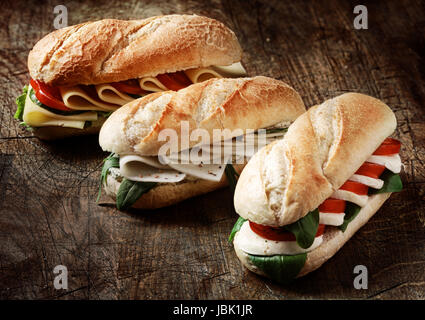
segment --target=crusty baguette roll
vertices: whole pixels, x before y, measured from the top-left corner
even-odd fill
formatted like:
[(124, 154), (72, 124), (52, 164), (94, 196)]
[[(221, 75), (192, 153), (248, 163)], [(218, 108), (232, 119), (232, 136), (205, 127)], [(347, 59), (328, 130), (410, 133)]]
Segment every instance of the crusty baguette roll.
[[(144, 155), (157, 155), (160, 148), (167, 141), (158, 141), (158, 135), (164, 129), (173, 129), (179, 134), (181, 130), (181, 122), (186, 120), (189, 124), (190, 132), (198, 128), (206, 129), (212, 138), (213, 129), (228, 129), (232, 131), (236, 129), (254, 129), (265, 128), (281, 122), (289, 122), (294, 120), (306, 110), (299, 93), (282, 81), (260, 76), (251, 78), (225, 79), (211, 79), (202, 83), (194, 84), (177, 92), (169, 91), (149, 95), (129, 103), (114, 112), (107, 120), (100, 131), (99, 142), (103, 150), (119, 154), (134, 153)], [(193, 146), (198, 142), (192, 140), (189, 147)]]
[(388, 106), (379, 100), (359, 93), (347, 93), (311, 108), (294, 122), (283, 139), (272, 143), (260, 150), (249, 162), (241, 174), (235, 191), (234, 202), (236, 212), (244, 218), (259, 224), (278, 227), (297, 221), (311, 211), (315, 209), (357, 171), (357, 170), (377, 148), (396, 128), (396, 117)]
[[(339, 229), (335, 227), (328, 227), (323, 235), (323, 243), (317, 248), (307, 253), (307, 258), (303, 267), (297, 277), (300, 277), (315, 270), (328, 260), (368, 221), (391, 195), (391, 193), (384, 193), (370, 196), (366, 205), (361, 210), (353, 221), (348, 224), (347, 229), (343, 232)], [(241, 250), (239, 243), (239, 232), (237, 232), (233, 242), (235, 251), (242, 264), (251, 271), (260, 275), (268, 277), (267, 275), (250, 261), (248, 254)]]
[[(168, 206), (196, 196), (208, 193), (228, 185), (228, 182), (225, 175), (223, 175), (222, 179), (218, 182), (199, 179), (193, 180), (186, 180), (176, 183), (159, 184), (140, 197), (132, 206), (133, 208), (142, 209), (155, 209)], [(103, 185), (106, 194), (115, 200), (121, 183), (118, 179), (108, 174), (106, 181)], [(245, 164), (236, 164), (232, 166), (239, 174), (245, 165)]]
[(166, 15), (140, 20), (127, 21), (108, 19), (75, 25), (52, 32), (40, 40), (31, 51), (28, 58), (28, 65), (31, 77), (51, 85), (99, 84), (149, 76), (192, 68), (203, 67), (214, 65), (228, 65), (241, 60), (242, 50), (234, 33), (222, 23), (210, 18), (194, 15)]

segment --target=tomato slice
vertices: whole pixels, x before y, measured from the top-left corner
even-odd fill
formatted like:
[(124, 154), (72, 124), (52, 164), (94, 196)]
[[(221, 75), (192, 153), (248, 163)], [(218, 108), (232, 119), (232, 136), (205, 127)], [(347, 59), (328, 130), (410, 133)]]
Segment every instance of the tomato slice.
[(378, 179), (385, 169), (385, 166), (368, 162), (365, 162), (356, 172), (356, 174), (367, 176), (373, 178)]
[(345, 208), (346, 204), (345, 200), (344, 200), (329, 198), (324, 201), (319, 207), (319, 211), (325, 213), (337, 213), (335, 214), (343, 213), (345, 212)]
[(386, 138), (384, 141), (377, 149), (373, 154), (374, 155), (390, 155), (399, 153), (401, 147), (401, 143), (397, 140), (392, 138)]
[(368, 186), (358, 182), (348, 180), (339, 188), (342, 190), (350, 191), (359, 195), (367, 195), (368, 193)]
[(34, 90), (36, 98), (43, 104), (51, 108), (63, 111), (74, 111), (69, 108), (63, 103), (61, 94), (60, 93), (59, 88), (50, 86), (38, 80), (31, 79), (30, 82), (31, 86)]
[(192, 84), (190, 80), (183, 71), (178, 71), (180, 72), (161, 74), (156, 76), (157, 79), (166, 87), (171, 90), (177, 91), (188, 86)]
[[(296, 241), (295, 236), (291, 233), (287, 231), (282, 227), (271, 227), (262, 225), (249, 221), (249, 223), (251, 230), (260, 236), (264, 238), (269, 240), (280, 241)], [(315, 238), (323, 234), (325, 226), (324, 224), (320, 224), (316, 233)]]
[(132, 94), (141, 95), (146, 94), (147, 92), (141, 88), (137, 80), (133, 79), (132, 79), (124, 81), (111, 83), (111, 87), (112, 86), (116, 89), (121, 92)]

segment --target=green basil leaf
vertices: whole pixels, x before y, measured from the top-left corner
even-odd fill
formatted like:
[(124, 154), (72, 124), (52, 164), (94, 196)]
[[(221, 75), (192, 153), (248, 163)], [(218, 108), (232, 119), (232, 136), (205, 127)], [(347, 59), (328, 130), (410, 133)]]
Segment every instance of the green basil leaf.
[(118, 189), (116, 201), (116, 205), (119, 210), (123, 210), (127, 209), (133, 205), (143, 194), (148, 192), (151, 189), (158, 183), (154, 182), (137, 182), (129, 180), (124, 178), (120, 185), (119, 189)]
[(241, 217), (239, 217), (234, 226), (228, 239), (228, 242), (231, 243), (232, 243), (236, 233), (241, 229), (243, 223), (248, 220)]
[(14, 115), (14, 118), (18, 120), (23, 121), (23, 116), (26, 98), (28, 91), (28, 85), (25, 85), (23, 88), (22, 93), (15, 101), (17, 105), (17, 110)]
[(344, 220), (343, 224), (338, 227), (341, 229), (344, 233), (349, 223), (354, 220), (355, 217), (357, 216), (361, 209), (361, 207), (356, 204), (352, 203), (353, 202), (346, 201), (346, 205), (345, 212)]
[(261, 270), (270, 278), (275, 281), (281, 284), (287, 284), (293, 281), (299, 273), (305, 264), (307, 253), (295, 255), (285, 255), (263, 256), (252, 255), (248, 254), (250, 261)]
[(119, 168), (119, 157), (117, 156), (113, 153), (111, 153), (107, 158), (103, 160), (103, 165), (101, 173), (98, 196), (96, 202), (98, 202), (100, 198), (103, 183), (106, 183), (106, 179), (110, 168)]
[(297, 244), (302, 248), (306, 249), (312, 245), (314, 241), (318, 228), (319, 224), (319, 210), (315, 209), (307, 214), (306, 216), (291, 224), (287, 225), (283, 228), (287, 231), (291, 232), (296, 238)]
[(240, 176), (234, 168), (232, 164), (226, 164), (225, 171), (226, 176), (229, 184), (233, 191), (234, 193), (236, 186), (238, 177)]
[(382, 193), (399, 192), (403, 189), (403, 185), (400, 177), (399, 174), (396, 174), (386, 169), (383, 173), (379, 178), (380, 179), (384, 181), (384, 184), (382, 188), (378, 190), (377, 189), (369, 188), (369, 194), (378, 194)]

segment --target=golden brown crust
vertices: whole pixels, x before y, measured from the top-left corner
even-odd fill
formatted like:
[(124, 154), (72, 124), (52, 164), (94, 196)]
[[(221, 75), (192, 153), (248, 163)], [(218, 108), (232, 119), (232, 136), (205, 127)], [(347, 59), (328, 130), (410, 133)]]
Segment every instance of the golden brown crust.
[[(199, 180), (187, 181), (177, 183), (161, 184), (155, 187), (138, 199), (136, 203), (131, 207), (139, 209), (154, 209), (169, 206), (187, 199), (213, 191), (228, 185), (228, 184), (225, 174), (219, 182), (197, 179)], [(115, 200), (120, 184), (121, 183), (109, 174), (107, 177), (107, 183), (103, 185), (106, 193)], [(235, 170), (239, 173), (243, 170), (244, 164), (234, 165)]]
[(205, 67), (213, 65), (228, 65), (241, 60), (242, 50), (234, 33), (219, 21), (206, 17), (194, 15), (167, 15), (154, 17), (142, 20), (132, 20), (128, 21), (109, 19), (92, 22), (88, 22), (58, 30), (47, 35), (36, 44), (29, 54), (28, 59), (28, 66), (31, 77), (52, 85), (96, 84), (119, 81), (198, 67)]
[(241, 216), (257, 223), (273, 226), (282, 226), (296, 221), (317, 207), (355, 173), (356, 171), (396, 127), (396, 120), (394, 114), (386, 104), (374, 98), (359, 93), (347, 93), (325, 102), (319, 106), (312, 107), (292, 124), (284, 138), (265, 147), (252, 158), (241, 175), (236, 188), (234, 201), (236, 210)]
[[(102, 127), (99, 137), (99, 143), (103, 150), (119, 154), (130, 153), (136, 153), (146, 155), (157, 155), (159, 150), (167, 141), (158, 141), (159, 134), (165, 129), (172, 129), (180, 135), (181, 131), (181, 122), (186, 120), (189, 125), (189, 134), (198, 128), (207, 130), (212, 138), (214, 129), (242, 130), (263, 128), (268, 127), (280, 122), (294, 120), (305, 111), (305, 107), (299, 94), (292, 88), (283, 82), (265, 77), (256, 77), (252, 78), (226, 79), (211, 79), (202, 83), (194, 84), (177, 92), (169, 91), (147, 96), (129, 103), (112, 114)], [(190, 141), (190, 148), (198, 141)]]

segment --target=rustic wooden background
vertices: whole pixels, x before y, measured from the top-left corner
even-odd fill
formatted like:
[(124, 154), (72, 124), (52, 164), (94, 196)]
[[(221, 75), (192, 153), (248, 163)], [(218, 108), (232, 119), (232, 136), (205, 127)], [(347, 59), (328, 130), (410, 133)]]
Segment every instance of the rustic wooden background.
[[(367, 6), (369, 14), (369, 30), (353, 29), (353, 9), (358, 1), (216, 1), (206, 2), (175, 0), (153, 1), (122, 1), (99, 0), (82, 3), (61, 0), (45, 2), (16, 0), (2, 3), (0, 18), (0, 184), (0, 299), (11, 299), (293, 299), (330, 298), (425, 299), (425, 200), (425, 111), (425, 6), (423, 1), (403, 1), (361, 2)], [(29, 78), (26, 64), (27, 54), (38, 39), (53, 30), (53, 7), (64, 3), (69, 9), (69, 24), (108, 17), (130, 19), (170, 13), (196, 13), (221, 20), (235, 31), (245, 52), (243, 61), (250, 75), (266, 75), (286, 81), (296, 88), (309, 106), (347, 91), (358, 91), (380, 98), (391, 106), (399, 120), (395, 136), (403, 142), (402, 156), (405, 167), (402, 176), (406, 190), (393, 196), (363, 229), (332, 259), (317, 271), (286, 287), (278, 286), (243, 269), (226, 239), (236, 219), (230, 189), (225, 189), (160, 210), (149, 212), (119, 212), (111, 206), (100, 206), (95, 203), (101, 162), (105, 155), (98, 146), (96, 136), (54, 143), (41, 142), (22, 129), (12, 117), (15, 108), (14, 101)], [(359, 264), (367, 265), (369, 272), (369, 290), (353, 289), (353, 267)], [(58, 291), (53, 286), (53, 268), (60, 264), (67, 266), (69, 273), (69, 289)]]

